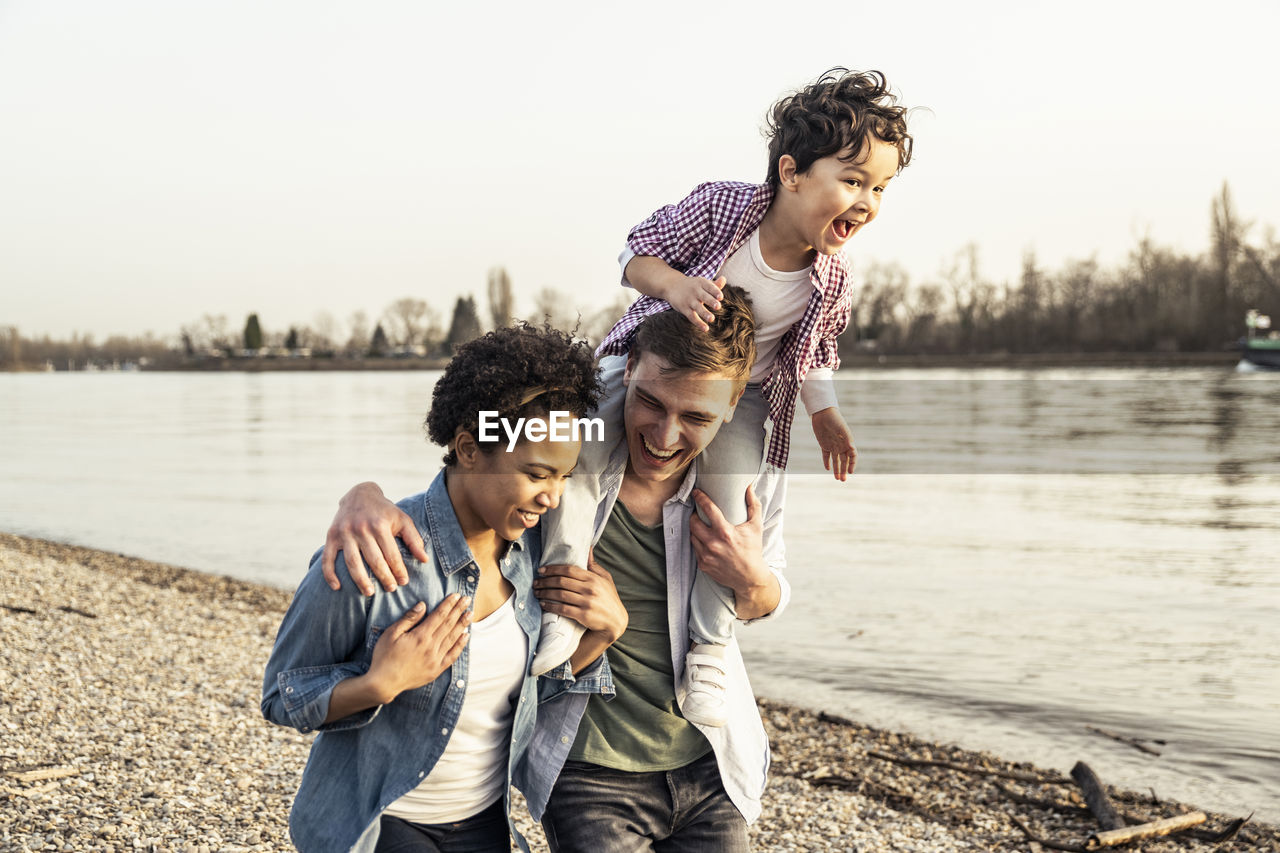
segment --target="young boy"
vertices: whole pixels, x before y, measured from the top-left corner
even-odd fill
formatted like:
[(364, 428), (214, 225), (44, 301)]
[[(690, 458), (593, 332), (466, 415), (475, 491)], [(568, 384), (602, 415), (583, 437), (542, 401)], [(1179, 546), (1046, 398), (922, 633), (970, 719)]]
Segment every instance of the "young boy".
[[(599, 348), (606, 390), (599, 413), (607, 425), (618, 421), (609, 407), (620, 395), (621, 360), (644, 316), (674, 308), (702, 331), (717, 309), (725, 281), (748, 291), (755, 316), (757, 356), (749, 384), (734, 414), (699, 460), (698, 485), (734, 526), (747, 520), (745, 493), (763, 463), (785, 468), (797, 396), (804, 400), (825, 464), (841, 482), (854, 468), (856, 453), (848, 426), (837, 408), (832, 376), (839, 364), (837, 338), (849, 322), (853, 302), (843, 246), (876, 217), (889, 181), (911, 160), (912, 142), (902, 108), (878, 71), (859, 73), (837, 68), (774, 105), (769, 116), (768, 180), (762, 185), (728, 182), (704, 183), (678, 204), (665, 206), (631, 230), (622, 256), (623, 281), (644, 294), (626, 312)], [(724, 648), (733, 637), (734, 594), (700, 574), (693, 590), (690, 649), (683, 679), (685, 717), (706, 725), (723, 724)], [(567, 504), (595, 507), (595, 500), (567, 495), (559, 517), (545, 531), (549, 542), (544, 564), (562, 562), (585, 565), (585, 557), (566, 543), (589, 542), (589, 521)], [(534, 672), (556, 665), (573, 651), (580, 632), (575, 624), (547, 615)], [(584, 447), (574, 488), (592, 486), (592, 448)], [(662, 462), (671, 449), (645, 446), (650, 462)]]

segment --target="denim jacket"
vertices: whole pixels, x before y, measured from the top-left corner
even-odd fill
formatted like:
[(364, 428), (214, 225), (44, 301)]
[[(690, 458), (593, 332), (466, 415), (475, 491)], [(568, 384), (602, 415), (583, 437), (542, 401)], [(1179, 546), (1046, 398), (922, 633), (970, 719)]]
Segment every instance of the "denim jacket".
[[(422, 600), (429, 612), (450, 593), (475, 596), (478, 571), (453, 510), (442, 470), (427, 490), (398, 504), (413, 520), (426, 545), (430, 562), (420, 564), (402, 549), (410, 581), (406, 586), (365, 597), (350, 579), (340, 555), (338, 562), (341, 590), (333, 591), (323, 580), (318, 551), (283, 620), (265, 672), (261, 709), (267, 720), (307, 733), (318, 730), (290, 815), (290, 838), (301, 851), (374, 850), (379, 833), (381, 812), (427, 777), (443, 752), (459, 716), (468, 680), (469, 650), (465, 647), (455, 664), (429, 685), (402, 693), (391, 702), (324, 725), (334, 686), (343, 679), (367, 673), (379, 634)], [(541, 548), (536, 528), (514, 542), (500, 562), (501, 573), (514, 586), (516, 619), (527, 638), (526, 673), (536, 650), (542, 612), (530, 587)], [(537, 679), (526, 676), (514, 715), (507, 778), (528, 746), (536, 717)], [(523, 838), (510, 826), (521, 850), (528, 850)], [(510, 784), (504, 797), (510, 814)]]
[[(566, 664), (541, 677), (540, 706), (532, 740), (514, 782), (525, 795), (534, 820), (541, 820), (552, 790), (574, 742), (591, 693), (614, 694), (606, 653), (574, 678)], [(726, 793), (749, 824), (758, 818), (770, 760), (768, 742), (736, 639), (726, 648), (728, 722), (722, 727), (697, 726), (712, 745)], [(691, 495), (696, 479), (696, 458), (676, 494), (662, 507), (667, 577), (668, 619), (677, 702), (682, 701), (679, 688), (689, 644), (689, 604), (696, 564), (690, 538), (689, 521), (696, 509)], [(790, 587), (782, 572), (786, 565), (782, 533), (782, 511), (785, 498), (785, 473), (767, 464), (753, 486), (761, 503), (764, 560), (779, 582), (781, 596), (777, 608), (759, 619), (772, 619), (784, 610), (790, 598)], [(599, 539), (619, 493), (627, 461), (627, 444), (621, 441), (600, 479), (602, 500), (597, 509), (593, 538)]]

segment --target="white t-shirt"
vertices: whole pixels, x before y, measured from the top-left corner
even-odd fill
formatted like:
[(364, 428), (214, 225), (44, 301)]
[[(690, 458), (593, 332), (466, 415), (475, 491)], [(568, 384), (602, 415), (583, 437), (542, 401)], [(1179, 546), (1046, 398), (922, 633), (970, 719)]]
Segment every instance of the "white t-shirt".
[(472, 625), (467, 646), (469, 683), (460, 686), (466, 690), (458, 721), (439, 760), (419, 786), (391, 804), (384, 813), (416, 823), (434, 824), (458, 821), (476, 814), (502, 796), (506, 788), (510, 735), (514, 711), (524, 679), (528, 647), (527, 638), (516, 621), (513, 596), (490, 615)]
[[(812, 295), (811, 267), (785, 272), (774, 270), (765, 262), (760, 249), (759, 229), (755, 229), (744, 244), (727, 259), (719, 272), (730, 284), (743, 288), (750, 295), (756, 327), (757, 358), (749, 380), (754, 383), (762, 382), (768, 375), (779, 351), (781, 340), (792, 326), (802, 318)], [(801, 389), (801, 398), (809, 414), (837, 404), (832, 383), (833, 371), (828, 368), (810, 368)]]

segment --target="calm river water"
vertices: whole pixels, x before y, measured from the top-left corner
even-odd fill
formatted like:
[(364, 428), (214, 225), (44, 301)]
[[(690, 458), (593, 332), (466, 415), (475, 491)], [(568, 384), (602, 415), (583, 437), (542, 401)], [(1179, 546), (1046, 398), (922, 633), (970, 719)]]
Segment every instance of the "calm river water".
[[(859, 472), (844, 485), (823, 474), (808, 424), (797, 423), (786, 522), (793, 604), (785, 618), (741, 631), (757, 693), (1065, 770), (1083, 758), (1108, 782), (1280, 822), (1280, 375), (1239, 375), (1217, 370), (1175, 370), (912, 370), (840, 373), (839, 394), (860, 446)], [(0, 374), (0, 528), (288, 587), (295, 585), (347, 486), (376, 478), (390, 496), (419, 492), (436, 473), (441, 451), (425, 443), (420, 425), (436, 373)], [(1157, 758), (1091, 732), (1089, 726), (1166, 742)]]

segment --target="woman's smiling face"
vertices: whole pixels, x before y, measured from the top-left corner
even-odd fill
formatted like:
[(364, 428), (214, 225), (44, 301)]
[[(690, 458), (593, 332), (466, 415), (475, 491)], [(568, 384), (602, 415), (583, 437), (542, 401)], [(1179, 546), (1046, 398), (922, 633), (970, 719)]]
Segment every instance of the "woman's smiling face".
[[(490, 528), (505, 540), (514, 541), (535, 525), (546, 511), (557, 506), (567, 479), (576, 464), (581, 447), (581, 440), (521, 439), (510, 452), (503, 441), (491, 452), (483, 452), (471, 437), (459, 441), (459, 463), (465, 482), (454, 508), (465, 535), (472, 536)], [(545, 422), (546, 418), (529, 418)]]

